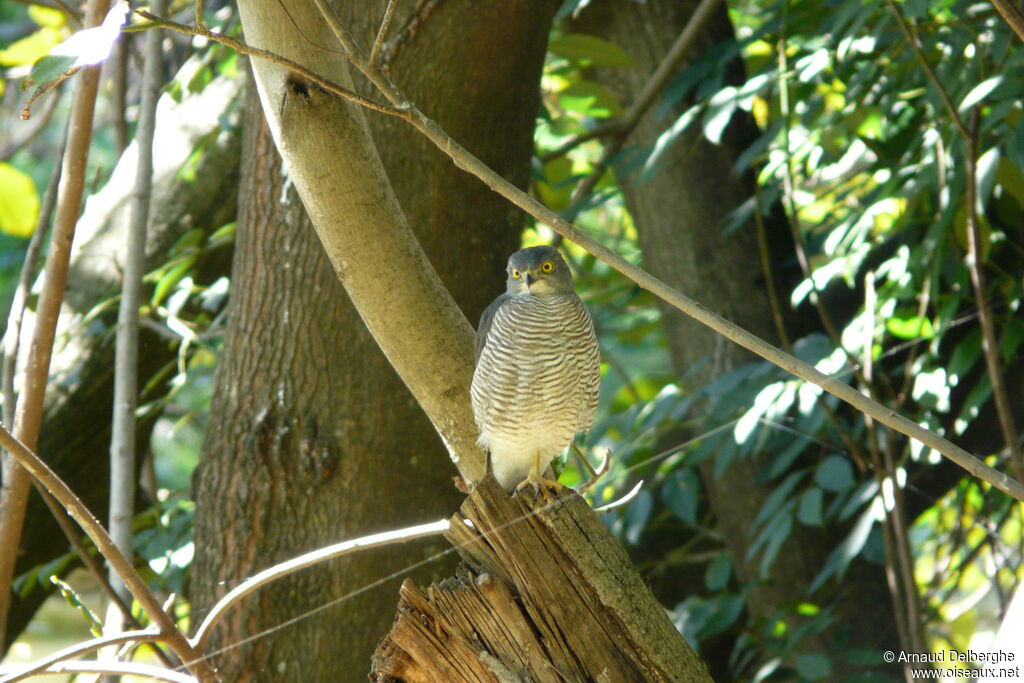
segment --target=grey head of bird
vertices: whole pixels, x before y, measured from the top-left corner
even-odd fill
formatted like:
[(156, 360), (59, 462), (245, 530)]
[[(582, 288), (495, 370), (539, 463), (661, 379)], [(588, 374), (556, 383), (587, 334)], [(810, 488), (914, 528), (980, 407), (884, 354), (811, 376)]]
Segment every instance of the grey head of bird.
[(507, 264), (507, 293), (512, 294), (528, 294), (536, 296), (544, 296), (573, 293), (574, 289), (572, 275), (564, 259), (554, 247), (544, 245), (523, 249), (512, 254)]

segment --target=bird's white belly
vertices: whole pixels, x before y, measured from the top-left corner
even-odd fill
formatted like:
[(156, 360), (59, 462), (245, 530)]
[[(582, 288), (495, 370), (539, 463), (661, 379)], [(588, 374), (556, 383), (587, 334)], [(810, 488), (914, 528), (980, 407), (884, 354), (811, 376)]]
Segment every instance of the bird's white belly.
[(482, 444), (490, 453), (492, 473), (502, 487), (508, 490), (528, 477), (535, 453), (539, 456), (539, 473), (543, 475), (550, 462), (559, 455), (572, 440), (574, 433), (571, 429), (554, 427), (545, 425), (541, 428), (514, 434), (491, 433), (487, 435), (487, 444)]

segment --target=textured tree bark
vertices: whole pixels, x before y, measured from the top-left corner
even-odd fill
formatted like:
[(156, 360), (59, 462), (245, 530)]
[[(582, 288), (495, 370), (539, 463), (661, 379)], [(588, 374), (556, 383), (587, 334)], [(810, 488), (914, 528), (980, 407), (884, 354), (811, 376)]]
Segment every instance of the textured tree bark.
[[(279, 560), (334, 541), (445, 516), (457, 505), (458, 495), (444, 444), (361, 320), (331, 265), (343, 264), (343, 282), (386, 299), (391, 311), (403, 311), (404, 278), (423, 279), (420, 272), (393, 273), (393, 262), (400, 254), (391, 240), (328, 253), (320, 243), (292, 184), (281, 179), (282, 165), (267, 130), (250, 118), (228, 336), (218, 373), (212, 420), (197, 480), (196, 560), (193, 571), (193, 604), (206, 607), (244, 577)], [(517, 246), (520, 218), (496, 196), (425, 145), (414, 131), (370, 113), (374, 142), (362, 141), (358, 154), (345, 142), (362, 114), (321, 93), (311, 93), (324, 127), (342, 130), (325, 162), (324, 148), (312, 144), (296, 162), (318, 167), (326, 190), (345, 204), (329, 216), (370, 235), (392, 218), (363, 155), (380, 156), (408, 222), (461, 309), (473, 320), (502, 286), (504, 259)], [(396, 47), (388, 53), (392, 76), (448, 128), (522, 186), (527, 177), (539, 77), (553, 5), (541, 12), (524, 2), (450, 2), (421, 17), (400, 15), (395, 18)], [(399, 578), (381, 581), (442, 549), (428, 541), (338, 561), (269, 589), (218, 627), (212, 649), (233, 645), (294, 618), (295, 624), (218, 655), (215, 664), (231, 680), (359, 680), (366, 674), (372, 649), (389, 624)], [(463, 341), (437, 336), (434, 304), (413, 320), (391, 321), (389, 329), (437, 356)], [(368, 46), (380, 14), (362, 6), (342, 8), (352, 31)], [(381, 268), (371, 282), (358, 282), (372, 265), (359, 261), (368, 251)], [(330, 73), (338, 54), (321, 54), (320, 72)], [(496, 76), (492, 61), (504, 39), (506, 54)], [(245, 29), (251, 43), (267, 48), (258, 29)], [(445, 400), (468, 404), (468, 379), (464, 396), (456, 392)], [(422, 578), (445, 567), (431, 563), (416, 574)], [(318, 34), (317, 45), (333, 45), (331, 35)], [(336, 172), (323, 168), (324, 162), (345, 167)], [(336, 606), (313, 612), (342, 597)], [(302, 27), (305, 17), (291, 14)]]
[[(754, 334), (770, 340), (777, 338), (764, 278), (755, 257), (759, 252), (753, 221), (726, 236), (721, 228), (728, 214), (753, 194), (753, 177), (733, 173), (735, 161), (756, 136), (751, 119), (741, 111), (731, 122), (720, 146), (711, 145), (695, 122), (664, 155), (659, 172), (642, 183), (628, 176), (620, 178), (629, 209), (635, 220), (647, 270)], [(712, 462), (702, 467), (705, 490), (740, 581), (756, 583), (747, 603), (755, 617), (770, 618), (781, 606), (795, 604), (807, 597), (807, 588), (818, 573), (835, 541), (808, 527), (796, 524), (766, 577), (760, 577), (759, 558), (747, 555), (753, 538), (751, 524), (773, 487), (757, 481), (757, 471), (772, 455), (764, 453), (754, 461), (736, 462), (717, 478)], [(626, 103), (631, 102), (686, 24), (697, 3), (660, 0), (644, 3), (601, 2), (593, 2), (582, 15), (576, 28), (605, 37), (623, 47), (637, 62), (638, 68), (601, 74)], [(754, 359), (751, 355), (674, 309), (661, 305), (666, 333), (675, 371), (695, 387)], [(881, 567), (864, 563), (855, 568), (857, 580), (830, 590), (841, 590), (836, 621), (854, 643), (877, 648), (878, 643), (897, 643), (891, 604)], [(689, 103), (680, 103), (662, 120), (649, 112), (632, 134), (629, 142), (648, 148)], [(768, 217), (766, 226), (773, 266), (779, 269), (791, 242), (785, 224)], [(704, 37), (704, 46), (732, 37), (732, 29), (723, 5)], [(832, 634), (809, 638), (804, 647), (827, 652)], [(743, 79), (741, 63), (728, 66), (728, 78), (735, 84)], [(794, 321), (790, 314), (790, 334), (805, 321)]]
[(680, 635), (614, 538), (581, 497), (569, 491), (553, 506), (519, 495), (511, 499), (490, 476), (475, 489), (452, 520), (448, 539), (465, 561), (456, 576), (422, 590), (412, 581), (404, 582), (395, 624), (375, 654), (371, 680), (384, 682), (475, 681), (688, 681), (712, 681), (704, 665)]
[[(105, 515), (108, 492), (108, 459), (101, 455), (109, 449), (112, 399), (113, 337), (109, 333), (117, 319), (112, 312), (95, 316), (87, 326), (83, 319), (118, 291), (135, 162), (131, 153), (122, 157), (108, 185), (88, 200), (77, 229), (77, 240), (70, 267), (68, 289), (61, 312), (58, 343), (51, 369), (39, 451), (94, 512)], [(222, 116), (231, 121), (231, 104), (239, 88), (231, 80), (217, 79), (202, 92), (175, 103), (169, 95), (161, 100), (157, 123), (157, 136), (168, 143), (156, 149), (152, 230), (148, 233), (146, 253), (147, 269), (166, 261), (168, 251), (183, 233), (197, 226), (213, 230), (234, 218), (240, 136), (233, 127), (211, 136), (195, 170), (202, 183), (193, 182), (177, 174), (199, 140), (220, 128)], [(41, 499), (33, 491), (29, 501), (16, 575), (68, 552), (68, 542)], [(154, 333), (143, 329), (140, 348), (139, 376), (149, 377), (175, 357), (176, 351)], [(7, 646), (20, 633), (49, 591), (49, 585), (39, 585), (25, 596), (15, 596), (9, 617)], [(230, 260), (214, 253), (197, 266), (210, 279), (226, 274)], [(136, 452), (145, 452), (152, 420), (140, 423)], [(32, 330), (32, 311), (28, 312), (23, 330)], [(21, 351), (27, 349), (28, 339), (22, 338)]]

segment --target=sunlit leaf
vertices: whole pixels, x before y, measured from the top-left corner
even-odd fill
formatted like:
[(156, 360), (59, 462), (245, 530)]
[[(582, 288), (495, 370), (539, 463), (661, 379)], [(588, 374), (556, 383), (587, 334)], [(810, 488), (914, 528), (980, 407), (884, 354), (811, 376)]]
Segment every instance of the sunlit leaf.
[(0, 231), (19, 237), (29, 237), (35, 229), (40, 209), (40, 201), (34, 182), (31, 177), (7, 163), (0, 162)]
[(25, 37), (16, 41), (6, 48), (0, 51), (0, 65), (7, 66), (19, 66), (32, 64), (50, 52), (62, 39), (64, 34), (57, 28), (45, 26)]
[(889, 333), (898, 338), (903, 339), (930, 339), (934, 337), (935, 332), (931, 322), (927, 317), (912, 316), (906, 317), (900, 317), (894, 316), (886, 319), (886, 328)]
[(972, 89), (964, 98), (958, 108), (958, 111), (963, 112), (978, 103), (995, 90), (1003, 81), (1004, 77), (1001, 73), (983, 81)]
[(723, 133), (737, 107), (737, 89), (729, 85), (716, 93), (709, 101), (703, 124), (704, 133), (708, 140), (714, 144), (719, 144)]
[(37, 24), (42, 27), (57, 28), (61, 28), (67, 26), (67, 15), (61, 10), (36, 4), (30, 4), (27, 9), (28, 16)]
[(571, 33), (555, 37), (549, 43), (548, 49), (554, 54), (584, 66), (599, 67), (634, 66), (635, 62), (622, 48), (604, 39), (591, 35), (576, 33)]
[(121, 0), (113, 5), (105, 17), (101, 25), (76, 32), (66, 40), (56, 46), (50, 51), (51, 55), (74, 57), (73, 66), (78, 67), (100, 63), (108, 57), (112, 49), (114, 43), (120, 35), (120, 28), (126, 21), (129, 11), (129, 7), (127, 1)]
[(595, 118), (605, 118), (622, 115), (622, 109), (616, 97), (606, 88), (597, 82), (586, 80), (582, 80), (575, 83), (558, 93), (558, 101), (561, 107), (568, 111)]

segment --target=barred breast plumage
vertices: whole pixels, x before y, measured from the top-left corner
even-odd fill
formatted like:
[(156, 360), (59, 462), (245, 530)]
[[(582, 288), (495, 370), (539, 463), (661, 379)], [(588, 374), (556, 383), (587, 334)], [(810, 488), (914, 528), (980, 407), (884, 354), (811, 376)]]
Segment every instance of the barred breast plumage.
[(541, 471), (570, 444), (575, 434), (590, 427), (596, 409), (600, 379), (600, 355), (593, 324), (584, 304), (572, 290), (570, 278), (569, 291), (537, 295), (529, 291), (504, 294), (495, 301), (482, 321), (478, 360), (471, 388), (472, 407), (480, 431), (479, 444), (490, 453), (492, 471), (501, 485), (509, 489), (528, 477), (534, 456), (539, 458)]

